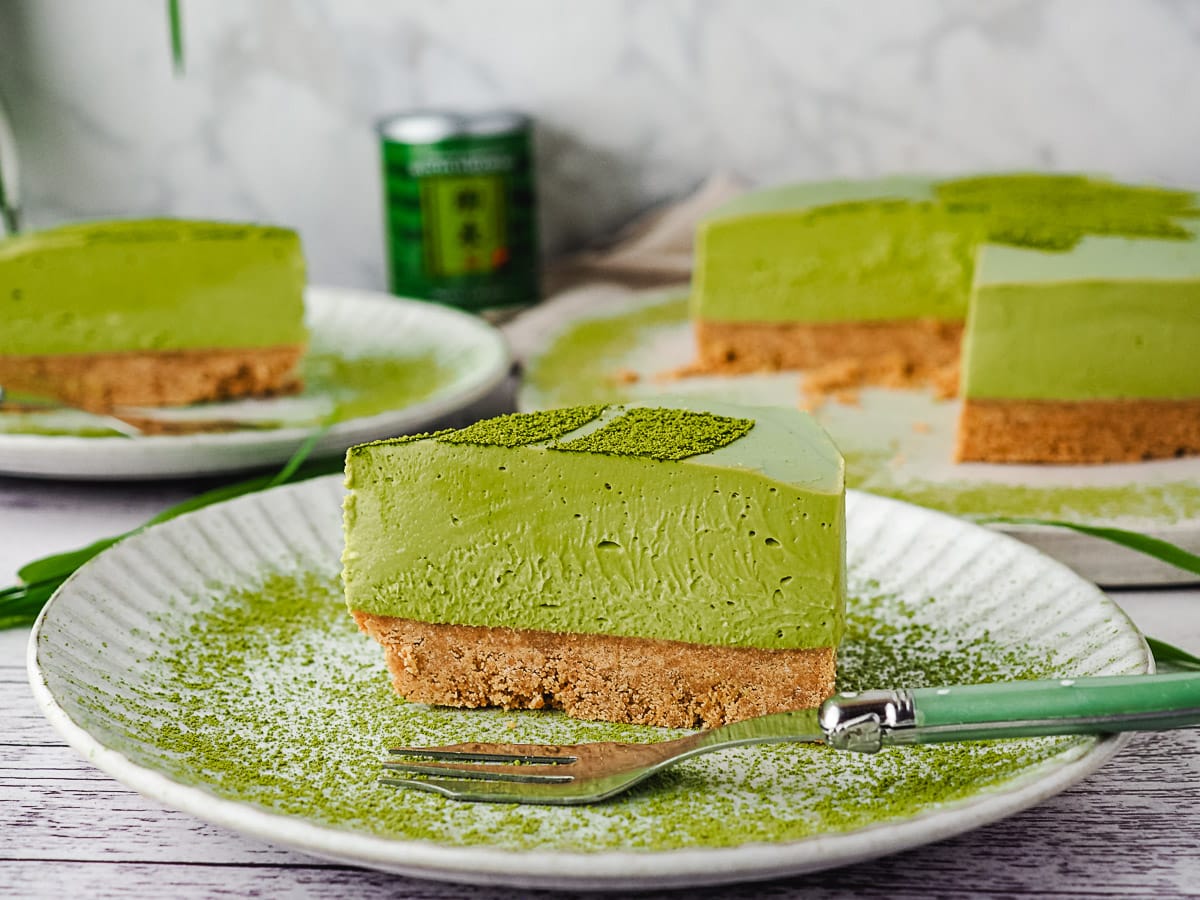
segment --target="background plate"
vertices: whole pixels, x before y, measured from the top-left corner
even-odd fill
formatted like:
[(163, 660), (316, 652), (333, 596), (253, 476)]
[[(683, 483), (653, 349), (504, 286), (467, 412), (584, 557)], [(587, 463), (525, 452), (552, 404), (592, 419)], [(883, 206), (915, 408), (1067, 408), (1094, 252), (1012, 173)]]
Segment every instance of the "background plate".
[(256, 423), (252, 430), (172, 436), (123, 436), (108, 430), (105, 419), (74, 412), (26, 417), (0, 415), (0, 474), (30, 477), (129, 480), (188, 477), (271, 466), (284, 462), (312, 430), (329, 420), (335, 423), (315, 448), (315, 456), (337, 455), (355, 443), (416, 431), (485, 397), (506, 378), (511, 361), (501, 334), (479, 318), (447, 307), (375, 293), (330, 287), (310, 287), (306, 294), (306, 318), (312, 335), (304, 365), (305, 391), (294, 397), (206, 405), (158, 414), (162, 416), (237, 418)]
[[(78, 752), (128, 785), (168, 805), (236, 830), (322, 856), (429, 878), (526, 886), (619, 889), (714, 884), (815, 870), (873, 857), (973, 828), (1036, 803), (1098, 768), (1122, 743), (1121, 738), (1063, 738), (898, 748), (867, 757), (796, 745), (748, 748), (696, 759), (613, 801), (580, 809), (464, 803), (378, 785), (378, 758), (388, 743), (491, 739), (557, 742), (604, 739), (657, 740), (666, 730), (575, 721), (554, 713), (452, 710), (403, 703), (391, 694), (379, 647), (355, 631), (337, 586), (342, 486), (336, 476), (252, 495), (168, 522), (124, 541), (74, 574), (44, 610), (30, 640), (29, 671), (35, 697), (48, 718)], [(918, 507), (856, 493), (848, 496), (849, 624), (839, 655), (842, 689), (1008, 678), (1147, 672), (1152, 664), (1144, 642), (1119, 607), (1061, 565), (1006, 537)]]
[[(857, 405), (828, 402), (815, 413), (847, 458), (847, 485), (966, 517), (1029, 517), (1116, 526), (1148, 533), (1200, 553), (1200, 457), (1129, 464), (1066, 466), (955, 464), (951, 458), (959, 401), (938, 401), (928, 391), (862, 390)], [(644, 293), (609, 286), (582, 289), (526, 314), (507, 327), (507, 336), (526, 369), (517, 404), (524, 410), (660, 395), (688, 395), (762, 405), (797, 405), (800, 401), (798, 373), (713, 377), (663, 378), (695, 358), (685, 294), (678, 291)], [(1114, 586), (1195, 582), (1195, 575), (1105, 541), (1067, 530), (1034, 526), (993, 526), (1041, 548), (1094, 582)]]

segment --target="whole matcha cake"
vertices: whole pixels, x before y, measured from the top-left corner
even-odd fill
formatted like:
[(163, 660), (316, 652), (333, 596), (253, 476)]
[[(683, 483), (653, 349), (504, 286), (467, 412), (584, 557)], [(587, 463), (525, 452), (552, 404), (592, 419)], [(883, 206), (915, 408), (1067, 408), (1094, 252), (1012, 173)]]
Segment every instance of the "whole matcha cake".
[(412, 701), (468, 707), (559, 708), (576, 717), (681, 727), (710, 726), (783, 709), (816, 705), (833, 691), (836, 649), (844, 624), (844, 499), (842, 458), (814, 421), (801, 411), (708, 404), (704, 410), (655, 405), (593, 406), (503, 416), (454, 431), (359, 445), (347, 453), (343, 579), (347, 603), (360, 627), (383, 645), (396, 692)]
[(71, 405), (103, 412), (117, 406), (173, 405), (291, 391), (299, 387), (296, 369), (308, 341), (303, 319), (304, 260), (297, 233), (283, 228), (184, 220), (133, 220), (83, 223), (0, 240), (0, 379), (3, 387), (56, 397)]
[(1200, 204), (1193, 192), (1125, 184), (1084, 175), (1020, 173), (947, 179), (897, 178), (804, 184), (752, 193), (721, 208), (699, 227), (692, 305), (701, 373), (802, 369), (808, 404), (866, 383), (902, 387), (931, 383), (942, 396), (954, 396), (963, 380), (957, 458), (964, 461), (1077, 463), (1132, 460), (1200, 453), (1200, 390), (1192, 363), (1200, 303)]

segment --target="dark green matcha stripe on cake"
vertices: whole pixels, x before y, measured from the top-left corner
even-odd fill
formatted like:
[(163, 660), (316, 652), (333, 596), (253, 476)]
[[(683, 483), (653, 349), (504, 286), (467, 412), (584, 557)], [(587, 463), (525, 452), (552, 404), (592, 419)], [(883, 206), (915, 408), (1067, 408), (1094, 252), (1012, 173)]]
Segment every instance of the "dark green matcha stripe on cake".
[(438, 440), (447, 443), (510, 447), (524, 446), (560, 437), (596, 419), (605, 409), (605, 405), (589, 405), (528, 413), (514, 413), (478, 422), (465, 428), (439, 436)]
[(677, 409), (636, 407), (599, 429), (575, 440), (551, 445), (551, 449), (623, 456), (646, 457), (664, 461), (681, 459), (710, 452), (733, 443), (751, 430), (754, 420), (721, 416), (709, 413)]
[(1106, 235), (1129, 238), (1190, 239), (1193, 232), (1177, 220), (1200, 216), (1195, 193), (1149, 186), (1126, 185), (1078, 175), (1015, 174), (976, 177), (943, 181), (934, 186), (939, 201), (967, 212), (976, 208), (985, 219), (988, 242), (1052, 251), (1070, 250), (1086, 235)]

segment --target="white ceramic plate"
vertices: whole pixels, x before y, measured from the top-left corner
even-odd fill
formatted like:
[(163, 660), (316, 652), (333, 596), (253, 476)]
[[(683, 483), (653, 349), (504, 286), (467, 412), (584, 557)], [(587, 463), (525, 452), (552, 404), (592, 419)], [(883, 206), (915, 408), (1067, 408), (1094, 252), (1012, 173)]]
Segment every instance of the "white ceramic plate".
[[(857, 403), (828, 402), (815, 413), (847, 458), (848, 485), (969, 518), (1008, 516), (1114, 526), (1147, 533), (1200, 553), (1200, 457), (1127, 464), (1073, 466), (960, 464), (951, 461), (959, 403), (937, 400), (925, 391), (862, 390)], [(636, 292), (614, 287), (595, 287), (578, 290), (518, 318), (505, 329), (515, 352), (525, 363), (525, 379), (517, 400), (521, 410), (667, 394), (679, 394), (760, 405), (797, 405), (800, 401), (798, 373), (672, 379), (661, 376), (693, 361), (695, 351), (683, 293), (677, 291)], [(1195, 582), (1196, 576), (1116, 545), (1075, 532), (1038, 526), (998, 525), (1001, 529), (1040, 548), (1097, 583), (1116, 586)], [(621, 372), (637, 382), (615, 378)]]
[[(161, 417), (240, 419), (257, 426), (249, 430), (169, 436), (124, 436), (107, 433), (108, 420), (77, 411), (29, 417), (0, 416), (0, 474), (31, 477), (124, 480), (189, 477), (271, 466), (284, 462), (307, 436), (330, 416), (336, 423), (314, 448), (315, 457), (339, 454), (352, 444), (417, 430), (485, 397), (503, 381), (511, 364), (508, 350), (500, 334), (481, 319), (447, 307), (370, 292), (330, 287), (311, 287), (306, 294), (306, 316), (312, 337), (306, 360), (306, 389), (299, 397), (217, 404), (155, 413)], [(16, 429), (33, 429), (35, 433), (15, 433)]]
[[(1093, 772), (1123, 744), (1121, 738), (1062, 738), (888, 749), (872, 757), (795, 744), (748, 748), (696, 759), (611, 802), (578, 808), (469, 804), (377, 784), (377, 760), (387, 744), (487, 740), (561, 742), (603, 739), (650, 740), (664, 737), (663, 730), (572, 721), (556, 713), (442, 709), (403, 703), (391, 694), (379, 647), (355, 630), (337, 588), (342, 486), (335, 476), (268, 491), (202, 510), (127, 539), (77, 572), (47, 605), (30, 638), (29, 671), (36, 702), (75, 750), (121, 781), (151, 797), (214, 823), (320, 856), (427, 878), (532, 887), (622, 889), (711, 884), (769, 878), (847, 864), (959, 833), (1033, 805)], [(838, 675), (843, 689), (1009, 678), (1148, 672), (1153, 664), (1143, 640), (1118, 606), (1070, 571), (1021, 543), (956, 519), (898, 502), (855, 493), (848, 496), (849, 615)]]

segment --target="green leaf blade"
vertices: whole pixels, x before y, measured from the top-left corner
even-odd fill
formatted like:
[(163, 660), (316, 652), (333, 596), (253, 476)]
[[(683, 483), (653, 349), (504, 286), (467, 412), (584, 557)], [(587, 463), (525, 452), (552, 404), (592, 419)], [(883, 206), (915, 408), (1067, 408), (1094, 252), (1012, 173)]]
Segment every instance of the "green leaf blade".
[(974, 520), (986, 524), (1006, 524), (1046, 526), (1068, 529), (1117, 544), (1144, 554), (1193, 574), (1200, 575), (1200, 556), (1165, 540), (1128, 530), (1105, 526), (1095, 526), (1067, 521), (1042, 519), (1027, 517), (989, 517)]
[(182, 75), (184, 71), (184, 45), (182, 19), (181, 0), (167, 0), (167, 7), (172, 57), (175, 71), (177, 75)]
[(1200, 671), (1200, 657), (1178, 647), (1152, 637), (1146, 636), (1145, 639), (1153, 654), (1157, 668), (1166, 670), (1187, 671)]
[(25, 586), (16, 595), (7, 597), (0, 601), (0, 630), (5, 629), (32, 625), (44, 606), (62, 582), (56, 581)]
[(123, 535), (118, 537), (102, 538), (85, 547), (49, 556), (30, 562), (18, 570), (18, 578), (26, 584), (41, 582), (54, 579), (64, 579), (89, 560), (118, 541)]
[(59, 586), (80, 567), (105, 550), (127, 537), (152, 526), (213, 504), (288, 483), (341, 472), (345, 469), (342, 457), (313, 460), (309, 459), (318, 441), (330, 430), (327, 426), (313, 432), (299, 446), (279, 472), (273, 475), (263, 475), (215, 488), (176, 504), (150, 518), (142, 525), (125, 533), (100, 539), (84, 547), (32, 560), (17, 571), (20, 584), (0, 589), (0, 629), (31, 625), (41, 608)]

